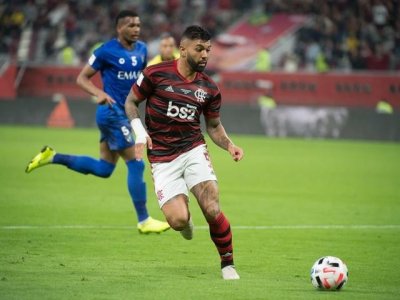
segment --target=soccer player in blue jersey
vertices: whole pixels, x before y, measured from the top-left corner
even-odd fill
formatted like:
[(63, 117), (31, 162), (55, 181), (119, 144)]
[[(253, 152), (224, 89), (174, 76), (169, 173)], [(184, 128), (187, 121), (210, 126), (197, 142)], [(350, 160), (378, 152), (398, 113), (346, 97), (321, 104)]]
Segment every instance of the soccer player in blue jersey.
[[(96, 98), (97, 104), (96, 121), (101, 134), (100, 141), (100, 160), (85, 156), (68, 155), (56, 153), (52, 148), (45, 146), (40, 153), (33, 158), (26, 168), (27, 173), (39, 167), (51, 164), (63, 165), (74, 171), (84, 174), (92, 174), (96, 176), (105, 178), (110, 177), (120, 156), (125, 160), (128, 170), (128, 187), (138, 218), (138, 229), (141, 233), (162, 232), (170, 228), (168, 223), (155, 220), (149, 216), (146, 206), (146, 185), (143, 179), (143, 175), (145, 166), (143, 160), (136, 160), (134, 153), (134, 142), (131, 132), (131, 126), (124, 110), (125, 100), (133, 84), (137, 79), (141, 71), (145, 68), (147, 61), (147, 49), (146, 44), (138, 40), (140, 31), (140, 20), (138, 15), (131, 11), (121, 11), (116, 19), (117, 38), (111, 40), (95, 50), (87, 64), (78, 75), (77, 84), (84, 90)], [(97, 72), (101, 73), (104, 90), (100, 89), (93, 84), (91, 79)]]

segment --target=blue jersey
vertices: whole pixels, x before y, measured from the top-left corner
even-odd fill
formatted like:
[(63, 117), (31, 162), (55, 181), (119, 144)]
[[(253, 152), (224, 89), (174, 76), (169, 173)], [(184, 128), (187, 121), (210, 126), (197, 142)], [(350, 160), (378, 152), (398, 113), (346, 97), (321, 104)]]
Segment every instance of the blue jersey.
[(147, 61), (147, 47), (145, 43), (141, 41), (136, 42), (133, 49), (129, 50), (123, 47), (117, 39), (113, 39), (96, 49), (90, 58), (88, 64), (94, 69), (101, 72), (101, 74), (103, 85), (103, 90), (115, 100), (120, 108), (123, 108), (125, 103), (126, 98), (132, 86), (136, 81), (141, 71), (146, 67)]

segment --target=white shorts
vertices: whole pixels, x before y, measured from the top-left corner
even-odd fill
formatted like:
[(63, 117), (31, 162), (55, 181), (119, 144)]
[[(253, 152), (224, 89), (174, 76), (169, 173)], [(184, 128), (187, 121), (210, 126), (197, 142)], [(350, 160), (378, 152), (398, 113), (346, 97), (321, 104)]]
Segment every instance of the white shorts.
[(161, 163), (152, 163), (151, 166), (153, 179), (155, 188), (155, 192), (157, 196), (160, 208), (175, 196), (182, 194), (188, 195), (192, 187), (202, 182), (211, 180), (216, 181), (217, 179), (213, 169), (206, 145), (203, 144), (179, 156), (171, 162)]

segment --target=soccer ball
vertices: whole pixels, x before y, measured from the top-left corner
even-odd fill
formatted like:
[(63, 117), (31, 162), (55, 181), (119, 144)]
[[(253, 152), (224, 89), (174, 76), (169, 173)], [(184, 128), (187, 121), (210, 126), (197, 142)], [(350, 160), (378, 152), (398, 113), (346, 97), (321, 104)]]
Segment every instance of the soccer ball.
[(322, 257), (315, 262), (311, 269), (311, 281), (314, 287), (323, 290), (340, 290), (345, 285), (348, 280), (348, 270), (346, 264), (340, 259), (336, 257), (330, 256)]

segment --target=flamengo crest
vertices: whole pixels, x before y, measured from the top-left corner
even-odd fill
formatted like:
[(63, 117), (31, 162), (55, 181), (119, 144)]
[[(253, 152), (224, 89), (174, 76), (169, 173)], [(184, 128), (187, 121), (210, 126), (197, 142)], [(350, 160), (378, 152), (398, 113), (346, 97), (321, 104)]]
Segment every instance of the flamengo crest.
[(205, 102), (205, 97), (206, 99), (207, 93), (202, 89), (201, 88), (197, 89), (194, 93), (194, 94), (198, 102), (202, 103)]

